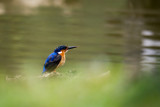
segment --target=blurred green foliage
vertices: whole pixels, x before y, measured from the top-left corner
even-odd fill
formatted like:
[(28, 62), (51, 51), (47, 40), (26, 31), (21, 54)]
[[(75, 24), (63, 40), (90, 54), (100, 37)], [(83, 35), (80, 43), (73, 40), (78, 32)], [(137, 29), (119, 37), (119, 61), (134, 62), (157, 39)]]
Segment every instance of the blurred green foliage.
[(92, 73), (88, 71), (80, 71), (83, 69), (78, 69), (78, 72), (73, 71), (71, 72), (66, 72), (59, 76), (54, 77), (50, 78), (45, 78), (41, 79), (28, 76), (25, 77), (25, 79), (21, 79), (6, 81), (4, 79), (5, 76), (1, 75), (0, 84), (1, 84), (0, 93), (0, 107), (57, 107), (158, 107), (160, 103), (160, 91), (159, 93), (160, 88), (159, 81), (158, 77), (153, 78), (152, 76), (142, 76), (138, 78), (134, 79), (129, 77), (125, 72), (117, 68), (122, 68), (117, 66), (118, 67), (111, 70), (110, 73), (105, 72), (108, 71), (104, 69), (104, 72)]

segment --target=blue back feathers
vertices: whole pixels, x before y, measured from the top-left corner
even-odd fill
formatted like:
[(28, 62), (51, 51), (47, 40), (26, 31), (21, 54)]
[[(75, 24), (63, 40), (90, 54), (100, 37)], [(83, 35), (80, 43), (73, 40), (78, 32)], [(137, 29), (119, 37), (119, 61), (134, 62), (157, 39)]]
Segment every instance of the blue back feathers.
[(52, 61), (54, 61), (54, 60), (58, 54), (59, 53), (54, 52), (50, 54), (45, 61), (45, 63), (43, 69), (43, 74), (46, 70), (45, 65)]

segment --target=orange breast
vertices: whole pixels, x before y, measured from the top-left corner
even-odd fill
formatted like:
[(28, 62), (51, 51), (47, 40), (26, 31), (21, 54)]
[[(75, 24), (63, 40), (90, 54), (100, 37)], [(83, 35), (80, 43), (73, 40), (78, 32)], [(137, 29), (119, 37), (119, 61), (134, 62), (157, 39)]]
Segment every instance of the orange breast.
[(58, 67), (63, 65), (65, 62), (65, 49), (63, 52), (63, 49), (61, 54), (60, 54), (61, 56), (61, 60), (58, 66)]

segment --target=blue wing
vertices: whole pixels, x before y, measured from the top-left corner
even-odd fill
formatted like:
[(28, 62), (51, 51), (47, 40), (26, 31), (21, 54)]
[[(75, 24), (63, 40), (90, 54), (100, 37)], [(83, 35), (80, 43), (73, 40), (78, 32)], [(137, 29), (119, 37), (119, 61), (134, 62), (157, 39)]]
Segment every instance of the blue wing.
[(56, 53), (53, 53), (49, 55), (45, 62), (43, 69), (43, 73), (46, 72), (50, 72), (55, 71), (53, 70), (57, 67), (61, 60), (61, 55), (60, 55)]

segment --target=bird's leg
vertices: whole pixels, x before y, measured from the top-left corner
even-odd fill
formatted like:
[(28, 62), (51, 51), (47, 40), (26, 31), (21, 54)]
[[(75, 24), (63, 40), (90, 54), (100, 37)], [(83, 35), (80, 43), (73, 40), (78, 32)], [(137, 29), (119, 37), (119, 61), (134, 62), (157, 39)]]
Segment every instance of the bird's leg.
[(57, 72), (55, 70), (50, 73), (51, 75), (55, 75)]

